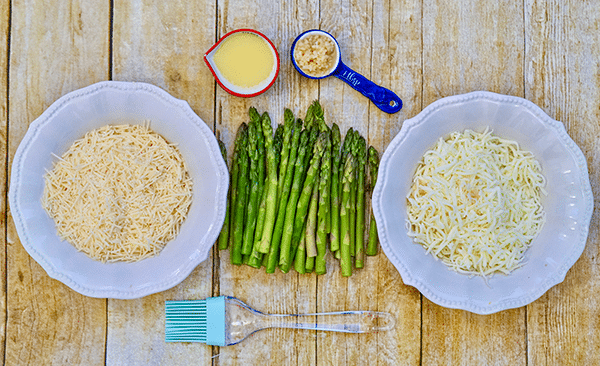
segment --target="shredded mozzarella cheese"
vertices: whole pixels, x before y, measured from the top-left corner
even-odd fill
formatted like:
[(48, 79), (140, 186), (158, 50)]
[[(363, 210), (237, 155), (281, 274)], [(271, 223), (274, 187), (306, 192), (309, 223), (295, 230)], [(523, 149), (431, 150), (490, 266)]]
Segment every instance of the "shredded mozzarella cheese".
[(487, 129), (481, 134), (467, 129), (464, 133), (455, 132), (446, 140), (440, 139), (434, 148), (426, 152), (415, 173), (407, 201), (409, 235), (429, 253), (434, 255), (455, 271), (475, 275), (487, 276), (498, 272), (506, 274), (521, 266), (523, 257), (532, 240), (540, 231), (545, 220), (545, 214), (541, 202), (541, 194), (546, 194), (544, 187), (546, 182), (539, 163), (530, 152), (521, 150), (516, 142), (499, 138)]
[(192, 195), (192, 183), (183, 159), (177, 148), (146, 126), (132, 125), (107, 126), (89, 132), (81, 139), (77, 140), (63, 156), (59, 157), (52, 170), (46, 173), (42, 205), (55, 222), (59, 236), (92, 258), (104, 262), (124, 261), (128, 262), (137, 261), (158, 254), (166, 244), (178, 234), (179, 227), (187, 215)]

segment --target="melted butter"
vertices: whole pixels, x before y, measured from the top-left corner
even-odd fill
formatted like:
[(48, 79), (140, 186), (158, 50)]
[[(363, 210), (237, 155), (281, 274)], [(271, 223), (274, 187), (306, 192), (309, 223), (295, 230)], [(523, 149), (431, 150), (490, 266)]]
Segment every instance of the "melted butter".
[(275, 61), (275, 57), (271, 48), (265, 39), (255, 34), (246, 32), (239, 32), (233, 34), (222, 41), (220, 46), (215, 52), (213, 60), (223, 77), (233, 84), (240, 87), (250, 88), (258, 85), (269, 77), (274, 67)]

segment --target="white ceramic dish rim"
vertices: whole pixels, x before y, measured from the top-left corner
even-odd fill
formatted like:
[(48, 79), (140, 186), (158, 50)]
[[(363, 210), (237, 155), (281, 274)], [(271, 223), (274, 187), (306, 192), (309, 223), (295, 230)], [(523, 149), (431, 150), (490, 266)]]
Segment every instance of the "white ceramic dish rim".
[[(593, 198), (585, 156), (566, 131), (563, 124), (551, 118), (537, 106), (526, 99), (483, 91), (477, 91), (443, 98), (434, 102), (413, 118), (404, 121), (402, 128), (389, 145), (382, 156), (377, 183), (373, 193), (373, 208), (378, 227), (378, 231), (381, 245), (386, 255), (399, 271), (405, 284), (414, 286), (428, 299), (441, 306), (465, 310), (479, 314), (489, 314), (508, 309), (527, 305), (537, 299), (553, 286), (563, 281), (568, 271), (582, 254), (586, 244), (593, 207)], [(424, 124), (428, 117), (447, 107), (468, 102), (480, 102), (511, 105), (525, 109), (547, 127), (551, 128), (570, 155), (567, 159), (572, 159), (579, 170), (578, 182), (582, 193), (581, 210), (578, 219), (577, 230), (578, 228), (577, 240), (564, 260), (553, 274), (537, 285), (534, 290), (516, 297), (512, 296), (488, 301), (484, 299), (474, 300), (473, 298), (457, 297), (446, 291), (440, 291), (430, 284), (413, 275), (405, 259), (395, 254), (392, 241), (387, 232), (391, 223), (387, 222), (383, 207), (386, 184), (391, 166), (390, 162), (394, 154), (406, 144), (412, 130)], [(415, 245), (406, 234), (399, 245)], [(450, 276), (464, 276), (448, 270)], [(429, 261), (435, 261), (443, 265), (440, 261), (436, 261), (431, 255)], [(409, 174), (411, 179), (414, 171)], [(415, 168), (418, 161), (414, 161)], [(405, 227), (404, 221), (401, 225)]]
[[(132, 299), (141, 297), (166, 290), (175, 286), (185, 279), (197, 265), (207, 259), (211, 248), (219, 234), (225, 217), (226, 199), (229, 181), (228, 169), (222, 157), (218, 143), (213, 133), (202, 119), (195, 114), (187, 102), (176, 98), (157, 86), (141, 82), (102, 81), (64, 95), (56, 101), (35, 120), (31, 123), (23, 139), (18, 147), (12, 164), (11, 179), (8, 197), (12, 215), (22, 245), (35, 261), (39, 263), (49, 276), (62, 282), (74, 290), (86, 296), (101, 298)], [(186, 119), (188, 124), (185, 129), (193, 129), (197, 143), (203, 143), (207, 153), (207, 169), (215, 172), (216, 185), (211, 188), (217, 205), (212, 213), (213, 217), (206, 220), (207, 232), (195, 233), (193, 246), (179, 264), (169, 269), (166, 276), (150, 282), (146, 281), (138, 286), (130, 281), (126, 284), (120, 284), (120, 278), (109, 279), (105, 285), (92, 285), (80, 276), (68, 273), (55, 264), (57, 259), (47, 259), (40, 243), (32, 243), (32, 234), (24, 222), (23, 201), (28, 193), (20, 189), (25, 181), (23, 164), (26, 155), (31, 153), (40, 137), (40, 130), (50, 124), (55, 116), (66, 108), (72, 108), (77, 105), (78, 100), (88, 98), (107, 98), (103, 93), (114, 93), (121, 97), (139, 98), (144, 101), (139, 103), (151, 102), (164, 105), (174, 113)], [(146, 261), (153, 261), (145, 266), (160, 264), (160, 255), (135, 263), (102, 263), (109, 272), (113, 268), (121, 274), (126, 266), (136, 266)], [(93, 261), (82, 253), (77, 252), (80, 260)], [(51, 235), (59, 240), (55, 230)], [(184, 160), (188, 161), (191, 157), (184, 155)], [(40, 202), (39, 209), (45, 213)], [(192, 206), (197, 198), (193, 197)], [(179, 236), (172, 241), (179, 240)]]

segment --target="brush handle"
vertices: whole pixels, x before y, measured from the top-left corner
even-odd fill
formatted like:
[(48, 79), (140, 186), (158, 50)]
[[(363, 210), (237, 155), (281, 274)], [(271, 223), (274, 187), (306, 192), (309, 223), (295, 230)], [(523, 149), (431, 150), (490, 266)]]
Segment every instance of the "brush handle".
[(332, 331), (350, 333), (368, 333), (388, 330), (392, 329), (395, 323), (394, 317), (390, 313), (370, 311), (346, 311), (342, 312), (335, 312), (308, 314), (292, 314), (288, 315), (278, 314), (265, 314), (264, 324), (266, 328), (286, 328), (312, 330)]

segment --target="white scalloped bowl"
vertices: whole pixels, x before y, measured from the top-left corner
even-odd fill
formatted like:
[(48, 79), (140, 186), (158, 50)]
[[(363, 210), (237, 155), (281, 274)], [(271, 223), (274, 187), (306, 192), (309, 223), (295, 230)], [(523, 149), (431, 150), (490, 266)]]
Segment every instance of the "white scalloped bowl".
[[(373, 193), (373, 207), (382, 248), (389, 259), (399, 271), (404, 283), (415, 287), (429, 300), (444, 307), (461, 309), (480, 314), (488, 314), (529, 304), (555, 285), (563, 281), (567, 272), (582, 254), (586, 243), (593, 207), (593, 199), (585, 157), (567, 133), (562, 123), (553, 120), (538, 107), (525, 99), (488, 92), (474, 92), (443, 98), (431, 104), (416, 116), (404, 122), (400, 131), (387, 148), (382, 157), (376, 186)], [(426, 253), (422, 246), (414, 243), (407, 233), (406, 198), (417, 166), (424, 153), (433, 147), (440, 137), (444, 137), (455, 131), (470, 129), (481, 132), (488, 126), (499, 136), (517, 141), (523, 149), (531, 151), (542, 165), (542, 172), (546, 178), (548, 195), (542, 201), (548, 220), (525, 254), (525, 265), (508, 275), (495, 275), (486, 283), (482, 277), (460, 274), (449, 269), (443, 262)]]
[[(171, 288), (185, 279), (198, 264), (205, 260), (221, 229), (224, 219), (229, 176), (216, 139), (209, 127), (192, 111), (187, 102), (176, 99), (160, 88), (146, 83), (106, 81), (98, 83), (67, 94), (56, 101), (38, 118), (32, 122), (15, 155), (12, 167), (9, 194), (10, 208), (21, 243), (27, 251), (50, 275), (80, 293), (91, 297), (129, 299), (141, 297)], [(168, 243), (159, 255), (134, 263), (103, 263), (93, 260), (58, 237), (54, 222), (40, 205), (44, 184), (43, 174), (54, 167), (52, 153), (61, 156), (74, 141), (89, 131), (111, 123), (142, 124), (149, 120), (151, 129), (177, 145), (186, 163), (193, 182), (192, 202), (190, 209), (177, 237)]]

